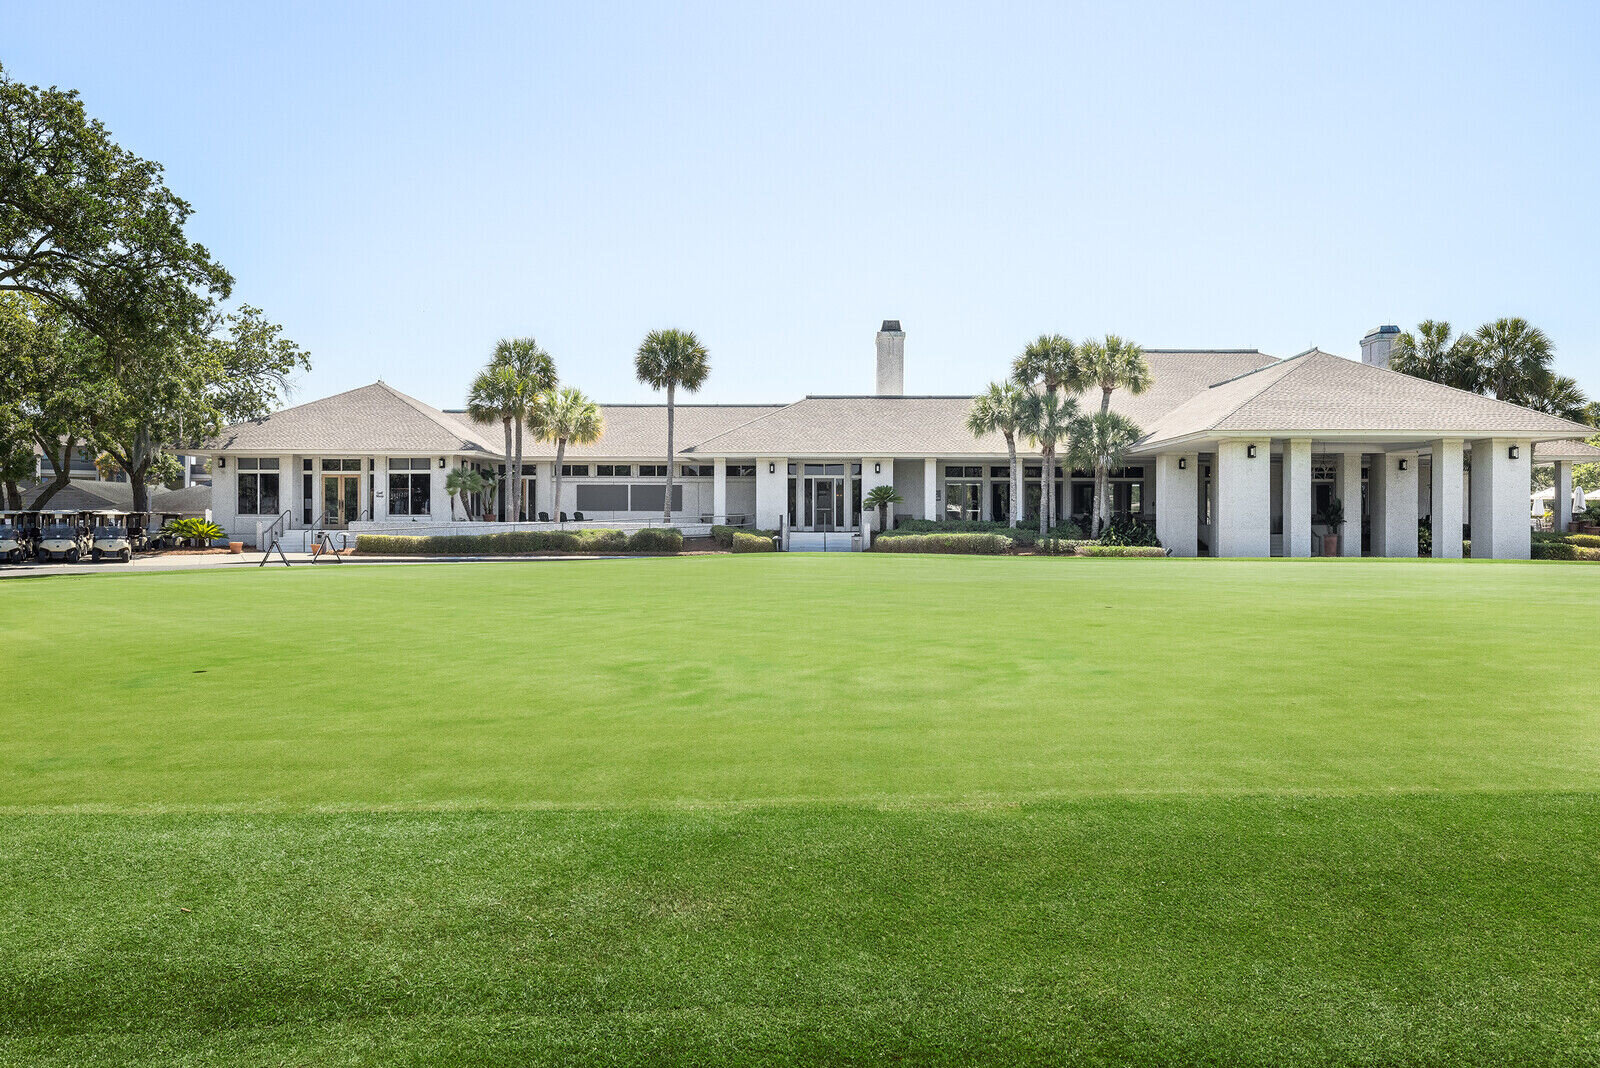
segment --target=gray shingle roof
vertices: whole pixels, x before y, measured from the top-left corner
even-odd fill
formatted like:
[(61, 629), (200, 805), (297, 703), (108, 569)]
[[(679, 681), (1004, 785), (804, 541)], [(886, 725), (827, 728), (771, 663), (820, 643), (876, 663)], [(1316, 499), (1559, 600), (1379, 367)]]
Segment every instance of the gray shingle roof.
[[(45, 508), (69, 511), (117, 510), (126, 512), (132, 508), (133, 493), (131, 483), (90, 480), (73, 480), (46, 503)], [(152, 511), (200, 515), (211, 506), (211, 486), (197, 485), (186, 489), (169, 490), (156, 485), (149, 490)], [(49, 482), (30, 482), (21, 486), (25, 507), (32, 507)]]
[(1540, 442), (1535, 445), (1533, 453), (1533, 464), (1549, 463), (1560, 460), (1585, 463), (1600, 462), (1600, 448), (1583, 441), (1570, 441), (1560, 441)]
[(205, 445), (204, 451), (358, 453), (411, 452), (498, 456), (502, 450), (496, 439), (462, 416), (446, 413), (408, 396), (381, 382), (276, 412), (261, 419), (228, 426)]
[[(705, 456), (788, 456), (1005, 455), (1004, 437), (996, 433), (975, 439), (964, 427), (971, 396), (878, 397), (870, 396), (811, 396), (693, 446), (692, 453)], [(1111, 407), (1144, 426), (1217, 381), (1279, 362), (1257, 351), (1146, 350), (1152, 373), (1152, 388), (1137, 396), (1121, 391), (1114, 393)], [(1099, 389), (1080, 394), (1079, 401), (1085, 409), (1099, 406)]]
[(1297, 431), (1337, 433), (1428, 432), (1477, 436), (1569, 437), (1589, 432), (1584, 426), (1512, 404), (1314, 350), (1212, 386), (1145, 426), (1146, 432), (1141, 448), (1182, 439), (1253, 432)]
[[(627, 459), (664, 456), (666, 448), (666, 405), (646, 404), (600, 405), (604, 431), (599, 443), (588, 446), (568, 446), (564, 456), (577, 459), (604, 457)], [(680, 455), (696, 443), (782, 409), (782, 405), (676, 405), (674, 411), (674, 444)], [(555, 452), (553, 445), (531, 440), (524, 434), (524, 459), (553, 459)], [(474, 424), (480, 433), (500, 443), (494, 450), (497, 456), (503, 450), (503, 432), (499, 425)], [(464, 413), (452, 411), (445, 413), (464, 420), (468, 418)]]

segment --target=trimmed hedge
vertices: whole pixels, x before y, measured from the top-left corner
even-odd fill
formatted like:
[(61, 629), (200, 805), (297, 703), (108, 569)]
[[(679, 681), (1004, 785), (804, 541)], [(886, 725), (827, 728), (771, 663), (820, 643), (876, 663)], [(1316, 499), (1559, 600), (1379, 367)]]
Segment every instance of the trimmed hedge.
[(1542, 539), (1533, 541), (1531, 545), (1531, 558), (1542, 560), (1572, 560), (1577, 559), (1577, 547), (1563, 541)]
[(683, 547), (683, 534), (675, 528), (665, 527), (661, 528), (642, 528), (629, 535), (626, 540), (627, 551), (639, 553), (662, 553), (673, 554), (681, 552)]
[(519, 555), (554, 553), (587, 554), (619, 554), (631, 552), (679, 552), (682, 546), (682, 533), (668, 528), (639, 530), (632, 538), (621, 530), (603, 529), (424, 536), (361, 534), (356, 539), (356, 553), (364, 555)]
[(1076, 550), (1078, 555), (1089, 557), (1164, 557), (1168, 555), (1165, 549), (1153, 546), (1108, 545), (1096, 544), (1080, 545)]
[(1075, 555), (1082, 547), (1100, 544), (1092, 539), (1072, 538), (1048, 538), (1038, 543), (1037, 549), (1041, 554), (1050, 555)]
[(749, 532), (744, 530), (734, 530), (731, 539), (731, 548), (734, 553), (753, 553), (772, 552), (776, 551), (772, 536)]
[(1567, 543), (1577, 546), (1581, 546), (1589, 548), (1600, 548), (1600, 535), (1586, 534), (1567, 534), (1564, 539)]
[(873, 541), (872, 551), (881, 552), (941, 554), (1002, 555), (1013, 552), (1013, 540), (999, 533), (988, 532), (984, 533), (934, 533), (891, 536), (886, 533)]
[(743, 533), (763, 537), (769, 539), (775, 535), (776, 531), (749, 528), (724, 525), (712, 525), (711, 530), (711, 538), (723, 549), (734, 549), (736, 534)]

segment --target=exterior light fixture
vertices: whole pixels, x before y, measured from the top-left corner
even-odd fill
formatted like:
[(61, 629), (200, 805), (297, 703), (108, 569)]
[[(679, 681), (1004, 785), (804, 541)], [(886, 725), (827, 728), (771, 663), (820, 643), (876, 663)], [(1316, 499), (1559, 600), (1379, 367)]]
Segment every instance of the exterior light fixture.
[(440, 458), (438, 463), (438, 467), (443, 470), (446, 466), (446, 458)]
[(217, 456), (217, 466), (221, 468), (226, 466), (226, 456)]
[(881, 473), (881, 462), (875, 462), (874, 467), (874, 473)]
[(775, 462), (769, 462), (769, 474), (775, 474)]
[(1257, 446), (1253, 444), (1247, 445), (1247, 458), (1255, 458), (1257, 454)]
[(1398, 470), (1403, 472), (1407, 470), (1408, 464), (1408, 460), (1405, 458), (1398, 458)]
[(1519, 456), (1519, 447), (1516, 445), (1511, 445), (1508, 450), (1508, 458), (1513, 459), (1517, 459)]
[(1179, 457), (1177, 466), (1179, 470), (1186, 470), (1187, 466), (1187, 457)]

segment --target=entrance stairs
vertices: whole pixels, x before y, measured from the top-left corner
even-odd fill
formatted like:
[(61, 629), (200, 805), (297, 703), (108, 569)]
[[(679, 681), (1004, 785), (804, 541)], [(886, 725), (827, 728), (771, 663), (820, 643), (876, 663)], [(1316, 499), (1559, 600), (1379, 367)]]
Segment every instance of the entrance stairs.
[(788, 536), (788, 552), (852, 552), (861, 550), (861, 538), (859, 533), (849, 531), (819, 532), (791, 531)]

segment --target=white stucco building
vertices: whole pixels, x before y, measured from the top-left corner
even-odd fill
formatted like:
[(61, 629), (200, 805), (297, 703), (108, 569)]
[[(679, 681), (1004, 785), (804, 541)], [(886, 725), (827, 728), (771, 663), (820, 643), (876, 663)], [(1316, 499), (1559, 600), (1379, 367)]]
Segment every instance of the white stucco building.
[[(1336, 499), (1347, 517), (1337, 549), (1340, 555), (1416, 556), (1419, 522), (1431, 524), (1434, 556), (1461, 556), (1461, 539), (1440, 535), (1451, 529), (1469, 532), (1474, 557), (1527, 558), (1530, 545), (1527, 503), (1531, 463), (1556, 462), (1558, 485), (1570, 478), (1570, 464), (1600, 457), (1583, 439), (1591, 427), (1390, 371), (1376, 331), (1363, 341), (1365, 363), (1314, 350), (1281, 360), (1255, 350), (1147, 350), (1153, 386), (1140, 396), (1118, 390), (1111, 403), (1145, 432), (1111, 482), (1112, 511), (1149, 521), (1174, 555), (1307, 556), (1331, 547), (1333, 530), (1316, 521)], [(891, 485), (903, 499), (893, 516), (978, 521), (1006, 517), (1010, 491), (1005, 443), (998, 434), (975, 439), (964, 427), (970, 396), (904, 395), (905, 335), (897, 321), (886, 321), (877, 337), (873, 394), (809, 396), (788, 405), (677, 405), (673, 517), (688, 532), (723, 521), (794, 532), (850, 532), (877, 521), (860, 503), (876, 485)], [(204, 452), (214, 458), (214, 517), (230, 534), (253, 541), (268, 528), (461, 532), (465, 529), (445, 491), (447, 472), (461, 466), (505, 472), (501, 426), (475, 423), (463, 412), (433, 408), (380, 382), (225, 429)], [(597, 445), (567, 448), (560, 501), (554, 500), (553, 446), (525, 441), (525, 515), (494, 518), (530, 527), (563, 522), (635, 524), (660, 520), (665, 470), (665, 410), (663, 405), (602, 405), (605, 433)], [(1057, 522), (1088, 515), (1092, 499), (1092, 477), (1056, 466)], [(1042, 465), (1022, 444), (1027, 509), (1037, 515)]]

